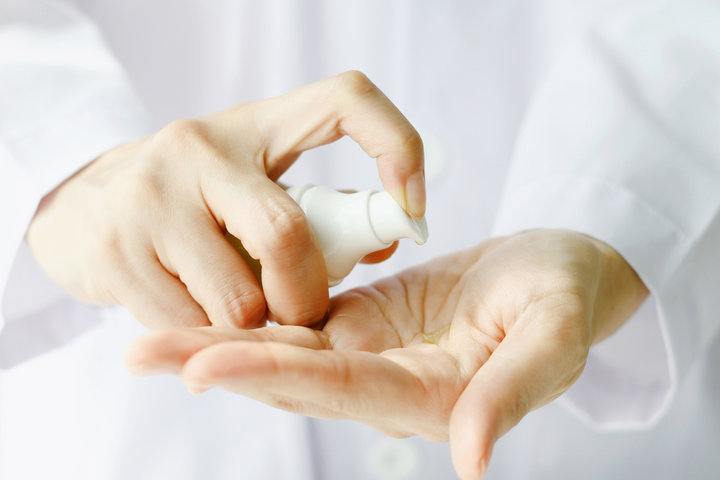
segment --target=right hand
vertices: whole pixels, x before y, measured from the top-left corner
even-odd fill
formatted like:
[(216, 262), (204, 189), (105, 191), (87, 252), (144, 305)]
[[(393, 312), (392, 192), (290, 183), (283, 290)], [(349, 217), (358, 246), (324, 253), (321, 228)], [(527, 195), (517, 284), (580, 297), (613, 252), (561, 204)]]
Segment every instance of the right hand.
[[(328, 306), (327, 276), (322, 254), (300, 207), (274, 182), (304, 151), (349, 135), (372, 157), (376, 158), (383, 186), (412, 216), (423, 217), (425, 208), (422, 143), (416, 131), (391, 102), (364, 75), (349, 71), (268, 100), (239, 105), (206, 117), (176, 121), (149, 137), (109, 150), (44, 198), (26, 234), (32, 253), (49, 276), (74, 297), (92, 304), (121, 304), (148, 327), (220, 325), (252, 328), (268, 318), (287, 324), (310, 324), (323, 318)], [(262, 287), (240, 255), (224, 237), (226, 231), (240, 239), (250, 255), (262, 263)]]
[(435, 441), (449, 441), (458, 475), (464, 479), (482, 479), (496, 441), (531, 411), (555, 399), (571, 386), (583, 370), (591, 345), (620, 329), (649, 294), (646, 287), (627, 261), (608, 244), (576, 232), (556, 230), (534, 230), (488, 240), (469, 250), (457, 252), (381, 280), (368, 287), (349, 290), (332, 299), (327, 322), (319, 329), (290, 326), (274, 326), (248, 331), (228, 328), (172, 329), (152, 332), (134, 341), (126, 352), (126, 366), (136, 374), (178, 373), (194, 394), (216, 387), (250, 397), (276, 407), (309, 416), (361, 421), (397, 438), (416, 434)]

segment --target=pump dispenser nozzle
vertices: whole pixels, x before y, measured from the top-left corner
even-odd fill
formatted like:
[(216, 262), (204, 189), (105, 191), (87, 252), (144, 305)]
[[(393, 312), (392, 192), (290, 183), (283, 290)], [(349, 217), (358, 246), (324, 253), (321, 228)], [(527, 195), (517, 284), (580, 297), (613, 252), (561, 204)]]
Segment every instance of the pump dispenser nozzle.
[(333, 286), (339, 284), (350, 272), (358, 261), (367, 254), (389, 247), (393, 242), (402, 238), (410, 238), (418, 244), (424, 244), (429, 236), (425, 219), (413, 219), (397, 204), (387, 192), (367, 191), (349, 194), (314, 185), (305, 185), (291, 188), (286, 191), (299, 205), (305, 213), (309, 223), (316, 235), (325, 258), (328, 276), (328, 285)]

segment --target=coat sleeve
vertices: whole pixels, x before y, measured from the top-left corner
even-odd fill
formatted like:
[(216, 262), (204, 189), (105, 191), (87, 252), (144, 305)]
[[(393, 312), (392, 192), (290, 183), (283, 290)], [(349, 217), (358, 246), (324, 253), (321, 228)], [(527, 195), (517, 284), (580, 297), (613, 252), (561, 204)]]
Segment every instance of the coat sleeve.
[(556, 65), (537, 94), (521, 130), (494, 233), (507, 234), (531, 228), (562, 228), (583, 232), (610, 244), (633, 266), (652, 293), (650, 302), (613, 337), (593, 348), (584, 375), (562, 398), (564, 405), (599, 428), (641, 428), (652, 424), (664, 413), (685, 376), (718, 329), (720, 306), (720, 27), (720, 3), (688, 0), (681, 2), (652, 2), (607, 17), (584, 33), (582, 37)]
[(2, 222), (0, 244), (0, 368), (6, 368), (68, 341), (98, 319), (93, 309), (74, 302), (48, 280), (34, 261), (24, 242), (24, 234), (41, 198), (86, 164), (108, 149), (147, 134), (150, 123), (128, 80), (91, 22), (66, 2), (34, 0), (1, 0), (0, 5), (0, 207)]

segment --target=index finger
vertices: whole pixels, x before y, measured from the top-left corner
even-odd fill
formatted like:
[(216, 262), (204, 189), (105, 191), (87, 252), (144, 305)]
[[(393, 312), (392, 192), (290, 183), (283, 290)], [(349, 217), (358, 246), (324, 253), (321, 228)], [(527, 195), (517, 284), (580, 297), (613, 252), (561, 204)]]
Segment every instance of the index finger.
[(384, 187), (411, 216), (418, 218), (424, 216), (426, 203), (423, 144), (420, 135), (393, 103), (363, 73), (356, 71), (349, 71), (299, 88), (284, 95), (257, 103), (256, 124), (265, 146), (263, 157), (265, 170), (271, 178), (277, 179), (303, 151), (335, 141), (345, 135), (349, 136), (371, 157), (376, 159), (380, 178)]

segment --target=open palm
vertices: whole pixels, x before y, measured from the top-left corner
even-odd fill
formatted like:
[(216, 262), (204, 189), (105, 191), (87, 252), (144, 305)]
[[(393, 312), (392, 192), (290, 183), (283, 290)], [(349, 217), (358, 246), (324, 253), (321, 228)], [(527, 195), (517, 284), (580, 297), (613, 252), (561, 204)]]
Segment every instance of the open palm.
[(323, 418), (347, 418), (363, 422), (393, 436), (420, 435), (433, 440), (450, 440), (456, 467), (462, 478), (481, 478), (495, 441), (531, 410), (545, 404), (564, 392), (581, 373), (591, 344), (616, 330), (632, 313), (646, 295), (646, 288), (625, 261), (608, 246), (577, 233), (560, 231), (533, 231), (506, 238), (491, 239), (472, 249), (446, 256), (368, 286), (348, 291), (332, 299), (326, 323), (315, 329), (295, 326), (274, 326), (248, 331), (213, 327), (156, 331), (138, 339), (128, 350), (127, 366), (137, 373), (174, 372), (180, 374), (191, 390), (197, 392), (217, 386), (290, 411)]

